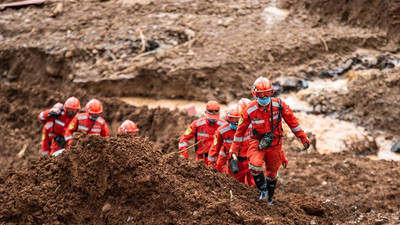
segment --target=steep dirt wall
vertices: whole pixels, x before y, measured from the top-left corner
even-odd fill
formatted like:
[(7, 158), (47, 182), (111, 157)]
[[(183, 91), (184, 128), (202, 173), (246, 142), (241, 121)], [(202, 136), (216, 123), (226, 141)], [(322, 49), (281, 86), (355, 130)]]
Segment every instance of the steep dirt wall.
[(309, 0), (300, 2), (296, 1), (291, 3), (296, 4), (307, 11), (312, 15), (314, 15), (318, 18), (315, 18), (318, 23), (330, 23), (332, 19), (334, 19), (350, 25), (359, 26), (372, 29), (376, 28), (378, 29), (385, 30), (390, 44), (391, 50), (399, 49), (400, 43), (400, 2), (389, 0), (342, 0), (336, 1), (322, 0), (324, 1), (316, 0)]

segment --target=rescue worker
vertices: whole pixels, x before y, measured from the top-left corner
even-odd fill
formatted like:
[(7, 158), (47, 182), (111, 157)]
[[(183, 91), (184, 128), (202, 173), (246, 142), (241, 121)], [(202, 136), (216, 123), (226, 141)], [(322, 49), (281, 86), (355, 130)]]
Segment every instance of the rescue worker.
[(226, 123), (220, 119), (220, 106), (218, 102), (214, 101), (209, 101), (206, 105), (205, 117), (194, 121), (186, 130), (184, 134), (182, 135), (179, 143), (180, 157), (185, 160), (188, 159), (188, 153), (186, 149), (188, 148), (188, 141), (193, 138), (195, 138), (195, 145), (196, 161), (200, 160), (204, 160), (204, 164), (208, 165), (208, 159), (207, 159), (209, 151), (212, 145), (214, 133), (219, 127)]
[(231, 158), (229, 154), (229, 150), (233, 141), (234, 135), (237, 129), (238, 122), (241, 117), (241, 112), (244, 110), (237, 104), (230, 106), (226, 118), (229, 124), (222, 125), (217, 131), (215, 135), (214, 143), (209, 155), (209, 162), (215, 159), (210, 157), (210, 155), (217, 155), (216, 168), (218, 171), (222, 171), (226, 170), (229, 175), (233, 177), (240, 182), (248, 184), (252, 186), (255, 186), (251, 173), (248, 166), (247, 152), (249, 144), (250, 134), (247, 132), (243, 142), (241, 144), (238, 154), (238, 160), (237, 164), (238, 168), (238, 173), (234, 172), (231, 167), (225, 168), (227, 164), (227, 160), (231, 162)]
[[(245, 109), (239, 122), (238, 128), (235, 134), (233, 143), (230, 150), (233, 159), (237, 160), (239, 155), (239, 149), (246, 136), (246, 132), (249, 126), (252, 124), (250, 144), (247, 156), (249, 157), (249, 168), (251, 171), (255, 182), (260, 194), (260, 200), (268, 199), (268, 204), (273, 204), (273, 196), (275, 191), (278, 175), (277, 171), (282, 164), (285, 168), (288, 162), (282, 148), (282, 140), (283, 132), (281, 119), (283, 118), (297, 138), (300, 138), (306, 150), (311, 144), (289, 106), (279, 98), (271, 97), (274, 93), (274, 89), (270, 81), (264, 77), (259, 77), (254, 83), (252, 89), (252, 93), (257, 99), (252, 101)], [(265, 162), (266, 171), (264, 176), (262, 165)]]
[(46, 123), (43, 129), (42, 136), (42, 149), (41, 151), (43, 155), (56, 155), (60, 153), (64, 150), (66, 146), (66, 142), (64, 138), (65, 129), (70, 122), (80, 110), (80, 104), (79, 100), (75, 97), (71, 97), (66, 100), (64, 104), (60, 103), (56, 103), (51, 109), (41, 112), (38, 116), (39, 120)]
[(125, 120), (120, 126), (118, 129), (118, 133), (125, 133), (129, 135), (134, 135), (134, 136), (138, 135), (139, 131), (139, 130), (134, 122), (130, 120)]
[[(216, 167), (216, 160), (218, 159), (219, 153), (220, 152), (218, 149), (218, 151), (212, 148), (209, 153), (208, 158), (209, 164), (213, 166), (214, 167)], [(238, 104), (242, 109), (243, 110), (251, 101), (250, 99), (246, 98), (241, 98), (238, 102)], [(224, 166), (221, 168), (217, 168), (220, 172), (227, 173), (226, 167)], [(229, 123), (227, 115), (225, 119), (228, 121), (228, 125)], [(226, 157), (224, 157), (224, 158), (226, 162)], [(229, 112), (229, 108), (227, 113), (228, 114)], [(232, 144), (229, 144), (229, 148), (230, 146)], [(226, 149), (228, 151), (229, 149), (230, 148)], [(214, 142), (215, 144), (215, 140), (214, 138)], [(237, 124), (236, 125), (237, 127)]]
[(85, 109), (85, 113), (81, 113), (76, 116), (70, 123), (67, 128), (65, 132), (65, 139), (67, 142), (67, 148), (69, 148), (72, 142), (73, 137), (73, 133), (77, 131), (82, 131), (88, 135), (93, 134), (97, 134), (103, 137), (109, 137), (109, 129), (107, 125), (105, 120), (100, 116), (103, 112), (103, 108), (101, 102), (96, 99), (92, 99), (86, 104)]

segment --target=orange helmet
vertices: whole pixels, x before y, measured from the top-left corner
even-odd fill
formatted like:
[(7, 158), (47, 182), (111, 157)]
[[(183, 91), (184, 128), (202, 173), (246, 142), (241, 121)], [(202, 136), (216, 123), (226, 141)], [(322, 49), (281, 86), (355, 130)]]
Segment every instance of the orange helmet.
[(118, 129), (118, 132), (121, 133), (126, 133), (130, 135), (137, 135), (139, 131), (136, 124), (133, 121), (129, 120), (125, 120)]
[(253, 96), (262, 98), (272, 96), (274, 92), (274, 89), (270, 80), (264, 77), (259, 77), (253, 84), (252, 90), (252, 94)]
[(251, 100), (247, 98), (241, 98), (238, 102), (237, 104), (244, 109), (251, 103)]
[(103, 111), (102, 105), (100, 101), (96, 99), (92, 99), (86, 104), (85, 109), (86, 113), (87, 113), (92, 116), (96, 117), (100, 116), (100, 115)]
[(208, 101), (206, 105), (206, 110), (205, 112), (207, 116), (207, 118), (212, 119), (219, 119), (220, 115), (220, 106), (218, 102), (216, 101)]
[(64, 110), (67, 111), (79, 112), (80, 108), (80, 102), (77, 98), (73, 96), (73, 97), (68, 98), (65, 102), (64, 105)]
[(237, 125), (241, 116), (241, 114), (243, 110), (243, 108), (237, 104), (233, 104), (235, 105), (230, 106), (227, 113), (226, 118), (227, 121), (232, 124)]

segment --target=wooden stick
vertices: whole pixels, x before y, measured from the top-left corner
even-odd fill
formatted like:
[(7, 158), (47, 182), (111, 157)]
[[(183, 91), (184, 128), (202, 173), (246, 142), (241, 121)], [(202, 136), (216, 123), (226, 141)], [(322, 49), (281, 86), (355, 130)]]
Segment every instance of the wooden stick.
[(325, 48), (326, 52), (329, 52), (329, 49), (327, 44), (325, 40), (322, 36), (319, 36), (319, 37), (323, 43)]
[(178, 151), (174, 151), (167, 154), (167, 155), (176, 153), (180, 153), (184, 152), (198, 144), (203, 142), (203, 140), (201, 140), (197, 142), (192, 145), (191, 145), (185, 149)]
[(141, 53), (145, 52), (146, 46), (146, 42), (145, 37), (142, 31), (142, 29), (139, 29), (139, 32), (142, 44), (142, 46), (141, 50), (137, 53), (141, 54)]

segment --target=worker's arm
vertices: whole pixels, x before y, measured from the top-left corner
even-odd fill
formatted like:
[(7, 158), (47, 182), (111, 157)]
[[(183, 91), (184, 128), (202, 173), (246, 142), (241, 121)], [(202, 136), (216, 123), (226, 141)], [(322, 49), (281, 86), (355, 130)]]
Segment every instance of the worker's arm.
[(213, 144), (209, 152), (208, 157), (209, 164), (213, 166), (214, 168), (216, 165), (217, 159), (221, 148), (223, 143), (223, 138), (221, 134), (220, 133), (220, 129), (218, 129), (214, 136), (214, 139)]
[(66, 148), (67, 150), (70, 146), (72, 142), (73, 137), (73, 133), (76, 131), (79, 124), (78, 119), (77, 117), (74, 117), (71, 121), (67, 127), (67, 128), (64, 135), (65, 140), (67, 143), (65, 150)]
[(245, 137), (247, 132), (246, 132), (251, 122), (247, 113), (247, 111), (245, 111), (240, 118), (238, 127), (234, 136), (234, 139), (230, 149), (229, 154), (235, 154), (237, 157), (240, 148)]
[(181, 158), (186, 159), (188, 158), (188, 152), (184, 150), (187, 149), (188, 145), (188, 141), (194, 137), (196, 132), (196, 122), (198, 121), (195, 121), (186, 129), (179, 142), (179, 150), (181, 151), (180, 156)]

